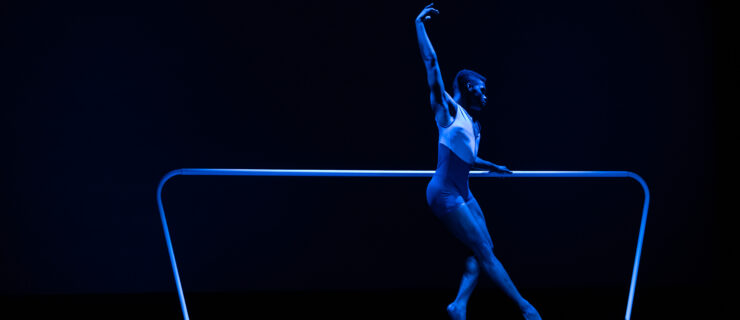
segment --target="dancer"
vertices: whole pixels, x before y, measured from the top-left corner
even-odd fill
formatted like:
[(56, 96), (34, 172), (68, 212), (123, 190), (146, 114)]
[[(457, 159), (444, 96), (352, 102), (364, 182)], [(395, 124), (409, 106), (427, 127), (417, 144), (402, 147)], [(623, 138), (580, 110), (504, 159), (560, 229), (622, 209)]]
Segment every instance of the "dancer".
[(481, 269), (492, 279), (494, 284), (516, 303), (525, 319), (530, 320), (542, 319), (535, 308), (523, 298), (493, 252), (493, 245), (480, 206), (469, 189), (468, 180), (470, 168), (483, 169), (501, 173), (511, 173), (510, 169), (476, 157), (480, 139), (480, 124), (477, 119), (487, 104), (485, 77), (471, 70), (460, 70), (453, 81), (453, 97), (445, 91), (436, 54), (427, 35), (424, 24), (440, 12), (430, 4), (423, 9), (415, 21), (418, 40), (422, 57), (426, 67), (428, 84), (430, 88), (431, 105), (439, 131), (437, 168), (427, 187), (426, 195), (428, 204), (434, 213), (454, 235), (473, 251), (474, 255), (467, 259), (466, 267), (456, 299), (447, 306), (447, 311), (452, 320), (465, 319), (467, 302), (476, 284)]

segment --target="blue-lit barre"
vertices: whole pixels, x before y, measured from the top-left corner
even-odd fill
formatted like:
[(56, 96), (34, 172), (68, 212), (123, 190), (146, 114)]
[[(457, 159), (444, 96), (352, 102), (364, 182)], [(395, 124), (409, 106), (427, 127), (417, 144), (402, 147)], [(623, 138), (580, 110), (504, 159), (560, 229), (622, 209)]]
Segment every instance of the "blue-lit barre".
[[(291, 169), (212, 169), (186, 168), (169, 171), (160, 181), (157, 191), (157, 200), (159, 211), (176, 284), (184, 319), (189, 320), (189, 316), (177, 266), (169, 230), (164, 211), (161, 196), (161, 192), (166, 182), (171, 178), (178, 175), (248, 176), (332, 177), (432, 177), (435, 171), (431, 170), (313, 170)], [(502, 174), (483, 171), (471, 171), (469, 177), (508, 178), (630, 178), (639, 182), (644, 192), (644, 201), (634, 262), (625, 316), (626, 320), (630, 319), (634, 297), (636, 283), (647, 218), (650, 195), (646, 182), (637, 174), (627, 171), (515, 171), (511, 174)]]

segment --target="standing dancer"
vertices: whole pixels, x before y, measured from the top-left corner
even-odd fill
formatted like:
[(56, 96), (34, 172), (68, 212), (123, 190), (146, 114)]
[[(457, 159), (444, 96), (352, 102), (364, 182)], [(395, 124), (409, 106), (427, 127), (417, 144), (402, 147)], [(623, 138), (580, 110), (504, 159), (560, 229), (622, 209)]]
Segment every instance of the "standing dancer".
[(453, 97), (445, 91), (436, 54), (427, 35), (424, 24), (439, 13), (431, 4), (423, 9), (415, 20), (418, 42), (426, 68), (432, 108), (439, 132), (438, 151), (438, 164), (434, 175), (428, 185), (426, 193), (427, 203), (435, 214), (454, 235), (473, 251), (474, 255), (467, 259), (466, 267), (456, 299), (448, 305), (447, 310), (452, 320), (465, 319), (467, 302), (476, 284), (480, 268), (492, 279), (494, 284), (516, 303), (525, 319), (530, 320), (542, 319), (535, 308), (521, 296), (501, 264), (493, 253), (493, 245), (480, 206), (469, 189), (468, 180), (469, 172), (472, 168), (483, 169), (501, 173), (512, 173), (506, 166), (497, 165), (477, 157), (480, 135), (479, 115), (487, 103), (485, 82), (485, 78), (474, 71), (462, 70), (458, 72), (453, 83)]

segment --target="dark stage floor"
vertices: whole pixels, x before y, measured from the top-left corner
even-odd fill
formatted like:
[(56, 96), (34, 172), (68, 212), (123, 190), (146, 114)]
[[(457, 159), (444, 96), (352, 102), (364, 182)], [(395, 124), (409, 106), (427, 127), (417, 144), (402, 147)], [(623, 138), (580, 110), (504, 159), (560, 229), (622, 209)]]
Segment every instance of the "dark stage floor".
[[(284, 292), (232, 293), (193, 293), (186, 295), (191, 319), (296, 319), (305, 318), (338, 319), (447, 319), (445, 307), (455, 294), (453, 290), (405, 290), (397, 290), (365, 292)], [(182, 319), (176, 292), (149, 294), (50, 295), (0, 296), (0, 319), (45, 319), (49, 318), (98, 319)], [(524, 291), (525, 296), (539, 309), (544, 319), (623, 319), (626, 294), (614, 290), (596, 289), (541, 289)], [(663, 288), (639, 290), (632, 319), (707, 319), (718, 313), (718, 309), (709, 308), (707, 291), (696, 288)], [(519, 319), (513, 305), (506, 303), (502, 296), (491, 289), (480, 289), (472, 295), (468, 310), (468, 319)]]

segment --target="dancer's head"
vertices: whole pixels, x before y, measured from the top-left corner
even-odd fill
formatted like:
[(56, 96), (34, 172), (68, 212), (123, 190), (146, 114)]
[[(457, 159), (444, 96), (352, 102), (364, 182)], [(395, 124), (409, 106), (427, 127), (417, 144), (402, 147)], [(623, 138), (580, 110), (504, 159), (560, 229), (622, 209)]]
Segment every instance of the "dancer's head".
[(453, 87), (453, 93), (455, 100), (462, 104), (467, 110), (480, 111), (485, 107), (487, 102), (486, 91), (486, 78), (475, 71), (464, 69), (458, 72), (454, 80)]

